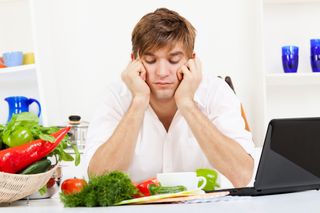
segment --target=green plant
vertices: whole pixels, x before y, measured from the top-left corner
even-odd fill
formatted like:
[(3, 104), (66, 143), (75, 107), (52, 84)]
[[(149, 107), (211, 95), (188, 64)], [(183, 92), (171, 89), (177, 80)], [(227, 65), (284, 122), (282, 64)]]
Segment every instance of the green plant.
[[(1, 146), (1, 141), (10, 147), (13, 147), (28, 143), (32, 141), (37, 139), (41, 139), (45, 141), (54, 142), (55, 138), (51, 135), (59, 130), (59, 128), (54, 126), (50, 127), (45, 127), (39, 124), (39, 119), (34, 113), (30, 112), (24, 112), (19, 114), (14, 114), (11, 119), (6, 126), (0, 126), (0, 148)], [(55, 155), (59, 161), (75, 161), (75, 165), (79, 165), (80, 161), (80, 154), (76, 145), (72, 145), (68, 135), (66, 135), (62, 140), (60, 144), (48, 155), (51, 156)], [(70, 146), (74, 150), (75, 154), (75, 158), (65, 151), (65, 149)]]
[(83, 188), (83, 190), (78, 193), (68, 195), (60, 192), (60, 198), (63, 203), (65, 207), (77, 207), (84, 206), (88, 207), (101, 206), (111, 206), (115, 204), (124, 200), (133, 198), (133, 195), (137, 193), (137, 189), (132, 183), (128, 175), (123, 173), (119, 171), (115, 171), (99, 176), (92, 177), (89, 181), (88, 185)]

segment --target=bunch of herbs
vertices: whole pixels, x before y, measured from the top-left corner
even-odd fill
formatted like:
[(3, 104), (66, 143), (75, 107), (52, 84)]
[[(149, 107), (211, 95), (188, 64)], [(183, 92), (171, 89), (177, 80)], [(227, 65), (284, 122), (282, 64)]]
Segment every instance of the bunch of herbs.
[(68, 194), (60, 193), (60, 198), (63, 203), (65, 207), (80, 207), (111, 206), (116, 204), (124, 200), (131, 199), (138, 192), (136, 188), (132, 183), (128, 175), (122, 172), (118, 171), (115, 171), (99, 176), (92, 177), (89, 181), (88, 185), (85, 186), (81, 192), (73, 194)]

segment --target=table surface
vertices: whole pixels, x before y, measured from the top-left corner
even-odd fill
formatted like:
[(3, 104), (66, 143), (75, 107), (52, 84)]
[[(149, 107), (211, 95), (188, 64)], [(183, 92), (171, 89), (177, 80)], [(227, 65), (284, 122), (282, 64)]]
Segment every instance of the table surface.
[(146, 212), (150, 213), (187, 212), (221, 212), (225, 213), (229, 212), (246, 213), (249, 211), (262, 213), (267, 212), (288, 212), (292, 213), (311, 212), (320, 212), (320, 191), (312, 190), (308, 191), (285, 194), (262, 196), (254, 197), (246, 196), (244, 197), (228, 196), (217, 198), (208, 203), (176, 204), (160, 204), (138, 205), (132, 205), (112, 207), (82, 208), (64, 208), (62, 203), (59, 200), (57, 196), (51, 199), (33, 200), (29, 201), (23, 200), (18, 201), (11, 204), (0, 204), (0, 209), (1, 213), (13, 212), (16, 213), (20, 212), (29, 213), (40, 213), (65, 212), (76, 213), (87, 212), (96, 213), (109, 211), (116, 212), (126, 212), (137, 213)]

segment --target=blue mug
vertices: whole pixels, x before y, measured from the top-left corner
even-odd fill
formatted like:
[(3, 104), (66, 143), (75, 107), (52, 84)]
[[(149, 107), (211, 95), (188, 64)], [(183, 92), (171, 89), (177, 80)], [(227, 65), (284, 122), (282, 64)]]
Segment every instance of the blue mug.
[(283, 68), (285, 73), (293, 73), (297, 72), (298, 65), (299, 61), (299, 48), (296, 46), (283, 46), (282, 49), (282, 62)]
[(23, 59), (23, 52), (19, 51), (15, 51), (13, 52), (7, 52), (3, 53), (3, 57), (4, 65), (8, 67), (17, 66), (22, 65)]
[(311, 39), (310, 42), (310, 60), (313, 73), (314, 72), (320, 72), (320, 39)]
[(39, 102), (35, 99), (29, 98), (22, 96), (13, 96), (9, 97), (6, 97), (5, 100), (6, 101), (8, 102), (9, 108), (9, 113), (7, 122), (9, 122), (11, 119), (13, 114), (18, 114), (24, 112), (29, 112), (29, 106), (33, 103), (35, 102), (38, 106), (38, 117), (40, 117), (41, 111), (41, 106)]

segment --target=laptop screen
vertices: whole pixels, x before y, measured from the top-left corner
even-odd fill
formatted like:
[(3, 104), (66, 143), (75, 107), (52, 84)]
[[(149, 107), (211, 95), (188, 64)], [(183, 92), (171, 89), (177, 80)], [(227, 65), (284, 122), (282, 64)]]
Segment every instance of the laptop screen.
[(256, 177), (255, 184), (255, 189), (266, 189), (284, 187), (303, 186), (320, 184), (320, 118), (291, 118), (287, 119), (273, 119), (269, 124), (259, 165)]

